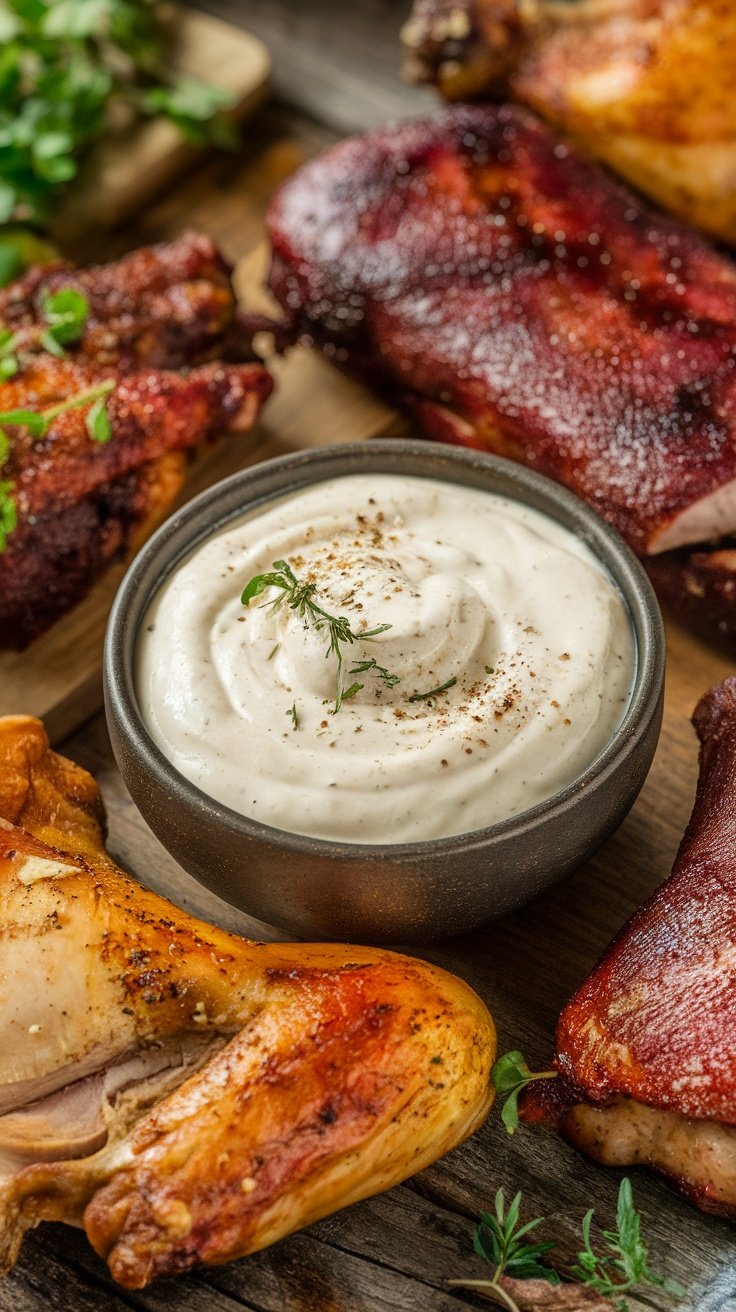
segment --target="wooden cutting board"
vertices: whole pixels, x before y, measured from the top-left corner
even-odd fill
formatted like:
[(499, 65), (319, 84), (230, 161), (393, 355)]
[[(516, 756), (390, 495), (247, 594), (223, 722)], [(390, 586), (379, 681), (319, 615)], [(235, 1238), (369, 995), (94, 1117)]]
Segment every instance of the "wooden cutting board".
[[(124, 120), (117, 124), (112, 135), (89, 156), (51, 225), (53, 237), (62, 245), (115, 225), (137, 213), (202, 153), (184, 141), (176, 126), (164, 119), (130, 125)], [(266, 95), (270, 70), (270, 56), (264, 44), (256, 37), (220, 19), (184, 7), (176, 11), (172, 62), (178, 73), (221, 87), (232, 96), (235, 116), (241, 120), (254, 111)]]

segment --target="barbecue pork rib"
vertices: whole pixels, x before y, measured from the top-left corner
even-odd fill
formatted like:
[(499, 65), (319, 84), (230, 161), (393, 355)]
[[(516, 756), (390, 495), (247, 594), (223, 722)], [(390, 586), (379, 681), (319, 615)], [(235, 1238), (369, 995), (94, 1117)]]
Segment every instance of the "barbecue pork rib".
[(340, 144), (304, 166), (278, 193), (268, 219), (274, 250), (271, 285), (287, 316), (292, 336), (315, 341), (337, 362), (404, 399), (430, 435), (510, 455), (565, 483), (608, 518), (640, 554), (659, 552), (736, 530), (736, 269), (695, 234), (654, 211), (526, 113), (510, 107), (462, 106), (423, 121), (401, 123)]
[(490, 1069), (495, 1053), (495, 1031), (486, 1008), (466, 984), (429, 964), (382, 950), (341, 945), (269, 944), (246, 941), (192, 918), (119, 871), (104, 849), (101, 798), (91, 775), (50, 750), (41, 722), (25, 716), (0, 718), (0, 1267), (13, 1266), (24, 1232), (46, 1218), (82, 1226), (116, 1280), (132, 1289), (203, 1263), (221, 1263), (258, 1249), (342, 1206), (388, 1188), (452, 1148), (482, 1123), (491, 1103)]
[[(15, 335), (19, 372), (0, 384), (0, 413), (22, 410), (38, 413), (108, 382), (115, 383), (106, 404), (113, 435), (104, 443), (92, 441), (84, 423), (90, 406), (69, 410), (53, 420), (45, 437), (36, 439), (23, 423), (2, 425), (11, 443), (0, 470), (2, 484), (10, 484), (18, 521), (0, 555), (0, 647), (22, 648), (82, 598), (112, 560), (141, 538), (164, 514), (183, 481), (188, 457), (198, 446), (225, 433), (249, 429), (273, 384), (264, 367), (250, 359), (249, 338), (238, 316), (227, 267), (209, 239), (193, 234), (166, 245), (140, 250), (111, 265), (82, 270), (60, 267), (33, 269), (0, 294), (0, 325)], [(85, 295), (90, 308), (81, 340), (69, 345), (62, 359), (40, 348), (44, 300), (50, 293), (71, 287)]]
[(532, 108), (665, 207), (722, 239), (736, 244), (736, 7), (728, 0), (542, 0), (418, 0), (403, 33), (409, 77), (416, 81), (436, 82), (447, 99), (463, 100), (502, 95)]
[(561, 1077), (546, 1086), (530, 1086), (523, 1096), (522, 1115), (528, 1121), (547, 1121), (594, 1159), (609, 1165), (646, 1164), (663, 1173), (704, 1210), (736, 1216), (736, 821), (736, 678), (731, 677), (705, 694), (692, 717), (701, 742), (700, 773), (694, 809), (669, 879), (629, 921), (559, 1018), (554, 1063)]

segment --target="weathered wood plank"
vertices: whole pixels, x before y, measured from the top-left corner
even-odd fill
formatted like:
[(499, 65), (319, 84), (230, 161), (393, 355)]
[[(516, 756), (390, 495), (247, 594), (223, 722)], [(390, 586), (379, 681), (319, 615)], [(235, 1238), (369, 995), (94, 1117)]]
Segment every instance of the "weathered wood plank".
[(65, 1226), (45, 1227), (26, 1238), (18, 1265), (12, 1274), (0, 1282), (0, 1312), (99, 1312), (104, 1307), (105, 1312), (129, 1312), (132, 1305), (120, 1290), (111, 1289), (103, 1265), (93, 1255), (88, 1270), (82, 1270), (73, 1265), (73, 1254), (83, 1239), (79, 1233)]
[(428, 89), (408, 86), (402, 81), (399, 30), (411, 7), (410, 0), (365, 0), (351, 4), (348, 11), (326, 0), (251, 0), (246, 5), (237, 0), (197, 0), (197, 6), (249, 29), (267, 43), (273, 59), (273, 88), (279, 98), (341, 133), (360, 131), (391, 118), (422, 114), (437, 107), (437, 95)]

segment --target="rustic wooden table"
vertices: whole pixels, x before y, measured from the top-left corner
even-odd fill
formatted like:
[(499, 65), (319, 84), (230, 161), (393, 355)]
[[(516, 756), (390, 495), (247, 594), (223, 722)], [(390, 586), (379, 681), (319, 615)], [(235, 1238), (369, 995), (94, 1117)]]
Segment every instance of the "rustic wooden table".
[[(116, 1288), (80, 1233), (48, 1225), (28, 1237), (16, 1272), (0, 1284), (0, 1312), (121, 1312), (128, 1308), (204, 1312), (446, 1312), (489, 1305), (447, 1286), (452, 1277), (482, 1277), (484, 1265), (472, 1253), (472, 1223), (502, 1184), (508, 1195), (521, 1188), (527, 1214), (548, 1216), (546, 1232), (568, 1256), (575, 1251), (582, 1214), (592, 1205), (603, 1222), (612, 1221), (620, 1173), (597, 1168), (553, 1136), (525, 1129), (510, 1139), (495, 1113), (474, 1138), (413, 1180), (381, 1197), (360, 1204), (251, 1258), (132, 1294)], [(498, 1024), (501, 1049), (520, 1046), (533, 1064), (549, 1057), (557, 1012), (627, 915), (667, 875), (689, 813), (696, 774), (696, 743), (687, 718), (701, 692), (730, 671), (727, 661), (670, 625), (667, 697), (662, 741), (649, 779), (630, 817), (595, 860), (533, 906), (468, 937), (421, 950), (423, 954), (467, 979), (488, 1003)], [(239, 273), (247, 294), (254, 297), (262, 260), (262, 213), (275, 184), (300, 161), (343, 131), (394, 113), (420, 112), (431, 98), (400, 86), (395, 32), (406, 6), (386, 0), (366, 0), (348, 7), (311, 0), (295, 4), (212, 0), (212, 11), (247, 24), (267, 39), (276, 57), (276, 88), (292, 108), (271, 105), (250, 124), (242, 157), (208, 161), (130, 228), (85, 253), (100, 256), (197, 225), (209, 231), (234, 258), (247, 257)], [(655, 1178), (637, 1171), (631, 1173), (655, 1268), (678, 1278), (689, 1292), (679, 1307), (696, 1312), (736, 1310), (736, 1237), (728, 1223), (703, 1216)], [(404, 431), (403, 420), (299, 351), (280, 368), (280, 390), (242, 461), (318, 441)], [(207, 894), (166, 855), (136, 812), (115, 769), (101, 712), (95, 714), (60, 747), (97, 776), (108, 807), (111, 851), (140, 879), (193, 911), (238, 932), (267, 937), (271, 932)]]

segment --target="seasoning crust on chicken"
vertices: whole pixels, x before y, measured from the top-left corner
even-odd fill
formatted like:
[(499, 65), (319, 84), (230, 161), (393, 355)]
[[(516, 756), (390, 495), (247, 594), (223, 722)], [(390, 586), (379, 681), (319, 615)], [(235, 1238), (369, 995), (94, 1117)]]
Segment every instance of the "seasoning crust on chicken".
[(736, 913), (736, 678), (730, 677), (703, 696), (692, 717), (701, 742), (700, 771), (695, 806), (670, 877), (632, 917), (562, 1013), (557, 1027), (555, 1065), (561, 1076), (551, 1084), (528, 1087), (521, 1102), (524, 1119), (552, 1124), (577, 1146), (597, 1160), (610, 1165), (646, 1164), (661, 1172), (704, 1210), (736, 1216)]
[(14, 1263), (25, 1230), (48, 1218), (82, 1226), (120, 1284), (138, 1289), (154, 1278), (248, 1254), (350, 1202), (390, 1187), (460, 1142), (484, 1120), (492, 1099), (489, 1074), (495, 1051), (495, 1030), (486, 1008), (466, 985), (432, 965), (385, 951), (340, 945), (251, 943), (196, 920), (137, 884), (115, 866), (104, 849), (100, 795), (89, 774), (50, 751), (43, 726), (28, 716), (0, 719), (0, 970), (3, 1032), (0, 1047), (0, 1261), (6, 1270)]
[[(9, 441), (0, 470), (0, 479), (11, 488), (18, 519), (0, 555), (0, 647), (24, 647), (83, 597), (111, 561), (142, 538), (163, 515), (182, 484), (189, 456), (196, 448), (226, 432), (239, 433), (251, 427), (273, 384), (267, 370), (250, 358), (249, 338), (237, 315), (227, 267), (209, 239), (193, 233), (167, 245), (141, 250), (110, 265), (80, 271), (62, 267), (32, 270), (0, 294), (0, 325), (14, 336), (19, 368), (15, 375), (0, 382), (0, 412), (29, 411), (37, 414), (104, 385), (111, 385), (105, 404), (111, 432), (107, 441), (93, 442), (86, 426), (90, 405), (68, 410), (52, 420), (45, 435), (38, 437), (22, 422), (2, 424)], [(66, 288), (82, 294), (88, 306), (83, 335), (59, 357), (42, 348), (43, 308), (47, 297)]]
[(686, 227), (657, 213), (522, 110), (479, 104), (454, 108), (427, 120), (394, 125), (339, 144), (302, 168), (278, 193), (268, 218), (274, 251), (271, 285), (285, 312), (292, 337), (315, 341), (338, 364), (386, 388), (409, 406), (429, 435), (511, 456), (566, 484), (612, 522), (640, 554), (660, 553), (736, 530), (736, 273), (732, 264)]
[(415, 80), (436, 82), (447, 99), (458, 100), (501, 95), (531, 107), (672, 212), (728, 242), (736, 244), (736, 10), (730, 0), (578, 0), (574, 4), (551, 0), (418, 0), (403, 33), (409, 76)]

